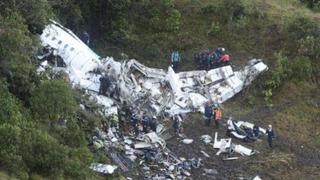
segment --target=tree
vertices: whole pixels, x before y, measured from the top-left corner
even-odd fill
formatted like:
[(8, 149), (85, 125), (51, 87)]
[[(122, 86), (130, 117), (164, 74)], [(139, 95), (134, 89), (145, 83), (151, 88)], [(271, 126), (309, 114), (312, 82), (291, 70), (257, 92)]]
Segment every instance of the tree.
[(6, 17), (0, 16), (0, 76), (6, 77), (10, 91), (20, 99), (27, 102), (34, 88), (37, 77), (35, 73), (35, 68), (31, 61), (32, 58), (35, 51), (35, 47), (34, 43), (37, 42), (32, 39), (30, 34), (26, 26), (22, 17), (18, 13), (13, 13)]
[(0, 100), (1, 98), (0, 105), (0, 124), (8, 123), (11, 124), (19, 124), (23, 119), (23, 115), (20, 110), (21, 107), (19, 103), (12, 94), (8, 91), (7, 84), (4, 82), (0, 80)]
[(17, 13), (18, 14), (25, 19), (25, 21), (28, 26), (29, 30), (33, 33), (41, 33), (43, 28), (47, 24), (48, 20), (52, 15), (52, 12), (47, 0), (2, 0), (0, 4), (0, 14), (4, 16), (7, 16), (13, 13)]
[(35, 91), (34, 95), (31, 99), (31, 106), (32, 112), (37, 116), (35, 117), (43, 122), (51, 122), (56, 121), (60, 118), (66, 118), (74, 113), (76, 105), (72, 90), (70, 86), (65, 82), (61, 80), (46, 80), (40, 84), (40, 85)]

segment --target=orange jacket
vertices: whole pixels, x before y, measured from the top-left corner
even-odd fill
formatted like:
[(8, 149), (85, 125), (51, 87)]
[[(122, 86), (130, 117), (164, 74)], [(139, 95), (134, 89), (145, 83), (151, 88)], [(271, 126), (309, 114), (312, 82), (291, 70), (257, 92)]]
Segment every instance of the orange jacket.
[(220, 120), (222, 116), (222, 111), (220, 109), (216, 109), (215, 111), (214, 109), (214, 114), (215, 120)]

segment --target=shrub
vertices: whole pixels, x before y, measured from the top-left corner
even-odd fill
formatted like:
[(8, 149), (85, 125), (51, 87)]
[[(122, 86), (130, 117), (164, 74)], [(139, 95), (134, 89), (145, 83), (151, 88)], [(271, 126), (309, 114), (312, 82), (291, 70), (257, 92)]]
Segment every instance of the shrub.
[(19, 124), (23, 119), (23, 115), (20, 110), (21, 108), (20, 104), (19, 103), (15, 98), (9, 91), (6, 83), (0, 80), (0, 124), (6, 123), (13, 124)]
[(297, 41), (301, 39), (303, 39), (309, 36), (318, 37), (320, 34), (320, 32), (319, 25), (310, 19), (302, 16), (296, 16), (290, 19), (289, 19), (287, 24), (286, 27), (287, 33), (288, 31), (289, 38)]
[(230, 21), (236, 21), (240, 19), (242, 17), (246, 15), (245, 12), (245, 6), (242, 0), (224, 0), (221, 5), (220, 9), (224, 10), (222, 12), (222, 13), (225, 19), (225, 20)]
[(49, 80), (42, 82), (40, 86), (36, 89), (34, 95), (31, 99), (31, 108), (37, 119), (42, 120), (42, 122), (46, 122), (50, 121), (50, 122), (58, 120), (58, 118), (65, 118), (71, 115), (75, 112), (75, 105), (76, 105), (72, 90), (70, 86), (61, 80), (54, 80), (48, 81)]
[(265, 100), (269, 101), (270, 99), (273, 95), (273, 91), (278, 88), (281, 87), (284, 82), (285, 81), (289, 80), (297, 82), (310, 79), (312, 73), (312, 69), (311, 62), (308, 58), (304, 57), (298, 57), (294, 58), (290, 63), (288, 59), (285, 55), (284, 57), (281, 52), (276, 54), (276, 64), (275, 68), (272, 72), (271, 70), (271, 75), (270, 79), (266, 81), (264, 90), (263, 91), (264, 97), (265, 95)]
[(219, 22), (212, 22), (211, 26), (208, 33), (206, 34), (214, 36), (220, 33), (221, 31), (220, 25)]

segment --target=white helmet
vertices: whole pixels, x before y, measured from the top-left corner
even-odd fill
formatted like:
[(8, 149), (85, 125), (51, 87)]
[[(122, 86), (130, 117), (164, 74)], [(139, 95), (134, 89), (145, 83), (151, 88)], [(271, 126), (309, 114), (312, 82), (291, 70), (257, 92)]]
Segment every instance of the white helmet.
[(225, 52), (225, 48), (220, 49), (223, 51), (221, 52)]

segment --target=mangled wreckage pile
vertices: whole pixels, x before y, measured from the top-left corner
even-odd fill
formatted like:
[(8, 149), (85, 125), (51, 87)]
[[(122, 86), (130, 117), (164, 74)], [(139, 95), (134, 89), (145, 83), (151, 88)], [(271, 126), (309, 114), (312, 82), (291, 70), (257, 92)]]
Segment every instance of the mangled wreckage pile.
[[(248, 85), (261, 73), (269, 68), (260, 60), (256, 59), (250, 60), (243, 70), (233, 72), (231, 66), (226, 66), (206, 71), (192, 71), (175, 73), (170, 66), (167, 71), (160, 69), (146, 67), (137, 61), (132, 59), (119, 62), (110, 57), (102, 58), (95, 53), (88, 47), (73, 33), (56, 22), (52, 21), (52, 23), (45, 28), (41, 37), (42, 48), (42, 53), (38, 56), (41, 61), (38, 73), (42, 73), (48, 68), (55, 72), (63, 71), (68, 75), (70, 83), (74, 87), (86, 90), (86, 94), (98, 104), (102, 105), (104, 109), (103, 115), (109, 116), (111, 114), (118, 113), (118, 107), (124, 104), (137, 111), (146, 110), (153, 115), (170, 117), (176, 114), (182, 114), (195, 111), (204, 112), (204, 104), (209, 101), (220, 104), (232, 97)], [(99, 149), (107, 149), (111, 157), (117, 165), (123, 171), (128, 171), (128, 167), (138, 159), (145, 172), (151, 172), (150, 167), (145, 165), (145, 161), (155, 161), (160, 172), (147, 175), (150, 177), (160, 177), (182, 178), (190, 175), (189, 170), (192, 168), (198, 168), (201, 164), (201, 159), (182, 159), (175, 156), (166, 146), (164, 138), (161, 138), (161, 131), (143, 134), (135, 138), (132, 136), (124, 136), (120, 137), (117, 130), (110, 130), (106, 133), (99, 129), (96, 129), (96, 134), (93, 138), (93, 143)], [(222, 148), (238, 151), (242, 154), (246, 155), (250, 155), (254, 153), (240, 145), (231, 144), (231, 140), (220, 139), (220, 141), (215, 140), (214, 147), (219, 148), (219, 152), (227, 151)], [(101, 173), (111, 173), (117, 168), (114, 166), (95, 163), (90, 168)], [(109, 94), (103, 94), (99, 93), (101, 82), (101, 77), (107, 77), (110, 82), (108, 89)]]
[[(224, 102), (239, 92), (246, 86), (250, 84), (258, 75), (268, 69), (266, 65), (260, 60), (254, 59), (250, 61), (243, 70), (234, 72), (230, 66), (226, 66), (206, 71), (192, 71), (175, 73), (170, 66), (167, 72), (161, 69), (149, 68), (141, 64), (135, 60), (130, 60), (122, 62), (117, 62), (113, 58), (109, 57), (102, 59), (96, 54), (69, 30), (56, 23), (48, 25), (41, 36), (42, 46), (63, 60), (65, 64), (65, 68), (63, 68), (69, 76), (71, 82), (74, 86), (78, 86), (87, 90), (93, 95), (97, 96), (100, 85), (99, 79), (103, 71), (109, 77), (113, 87), (112, 88), (116, 91), (114, 99), (118, 99), (121, 103), (125, 102), (129, 105), (135, 108), (145, 108), (149, 109), (155, 114), (165, 113), (169, 115), (192, 112), (197, 110), (203, 112), (203, 104), (210, 100), (217, 104)], [(115, 104), (112, 100), (104, 98), (100, 99), (97, 101), (102, 104), (107, 108)], [(42, 65), (48, 64), (45, 60)], [(55, 68), (60, 70), (62, 68)]]

